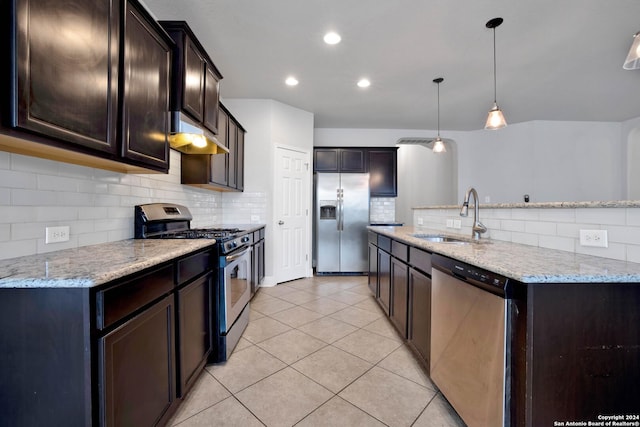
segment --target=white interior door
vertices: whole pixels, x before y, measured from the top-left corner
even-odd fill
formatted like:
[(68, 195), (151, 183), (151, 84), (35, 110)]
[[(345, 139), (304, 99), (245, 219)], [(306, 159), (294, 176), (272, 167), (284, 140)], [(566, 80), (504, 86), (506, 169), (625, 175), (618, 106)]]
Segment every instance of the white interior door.
[(278, 283), (296, 279), (308, 276), (310, 257), (310, 177), (310, 164), (309, 153), (288, 148), (278, 147), (276, 151), (275, 174), (275, 206), (274, 219), (276, 262), (275, 276)]

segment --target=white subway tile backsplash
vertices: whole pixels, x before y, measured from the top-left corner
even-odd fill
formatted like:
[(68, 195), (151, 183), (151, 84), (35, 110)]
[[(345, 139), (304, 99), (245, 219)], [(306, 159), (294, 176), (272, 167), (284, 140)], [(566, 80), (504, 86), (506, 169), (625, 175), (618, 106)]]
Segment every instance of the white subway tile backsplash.
[(539, 221), (554, 222), (574, 223), (576, 220), (576, 209), (566, 208), (568, 209), (541, 209), (539, 213)]
[(37, 179), (36, 175), (30, 173), (18, 171), (8, 170), (0, 170), (0, 187), (16, 189), (37, 189)]
[[(609, 258), (627, 260), (633, 262), (640, 262), (640, 208), (533, 208), (493, 209), (480, 207), (480, 219), (488, 228), (485, 238), (567, 251), (589, 254)], [(457, 230), (445, 227), (447, 218), (457, 217), (458, 209), (414, 209), (414, 226), (418, 227), (418, 219), (422, 219), (424, 229), (439, 230), (452, 234), (471, 234), (472, 217), (463, 218), (463, 229)], [(579, 233), (580, 229), (601, 229), (608, 230), (609, 248), (586, 248), (579, 245)]]
[(590, 208), (588, 209), (578, 209), (576, 213), (576, 222), (600, 224), (621, 225), (626, 225), (626, 209), (610, 208)]
[[(194, 217), (191, 226), (210, 226), (228, 221), (223, 216), (222, 193), (180, 185), (180, 153), (170, 150), (170, 174), (124, 174), (3, 152), (0, 152), (0, 252), (0, 259), (51, 251), (65, 247), (74, 247), (132, 238), (134, 206), (138, 204), (157, 202), (173, 202), (188, 206)], [(56, 225), (70, 225), (71, 240), (62, 244), (44, 245), (44, 227)], [(251, 200), (250, 210), (259, 212), (261, 218), (267, 218), (267, 197), (265, 193), (247, 195)], [(237, 195), (242, 207), (242, 200), (246, 195)], [(228, 210), (227, 214), (232, 215), (234, 210)]]
[(10, 241), (11, 237), (11, 224), (0, 224), (0, 242)]
[(504, 231), (519, 232), (524, 232), (525, 230), (525, 221), (521, 220), (502, 220), (501, 223), (501, 229), (506, 230)]
[(31, 255), (37, 253), (37, 240), (34, 239), (30, 240), (13, 240), (6, 242), (0, 242), (0, 254), (3, 255), (3, 259)]
[(526, 245), (535, 246), (539, 246), (539, 236), (535, 234), (531, 234), (514, 232), (512, 234), (512, 242)]
[(58, 192), (34, 190), (20, 189), (14, 189), (11, 194), (11, 204), (15, 206), (52, 206), (58, 204), (59, 200)]
[(630, 262), (640, 263), (640, 244), (635, 244), (631, 245), (626, 245), (627, 251), (626, 260)]
[(574, 252), (575, 248), (575, 244), (576, 240), (571, 238), (555, 236), (541, 235), (538, 241), (540, 247), (565, 251)]
[(556, 235), (556, 228), (557, 228), (555, 223), (546, 222), (530, 221), (525, 222), (525, 231), (526, 233), (542, 235)]
[(627, 246), (623, 244), (615, 243), (610, 242), (608, 248), (582, 246), (578, 244), (576, 246), (576, 253), (598, 256), (603, 257), (620, 260), (626, 260), (626, 250)]
[(45, 238), (45, 224), (41, 223), (15, 223), (11, 225), (11, 239), (15, 240), (42, 239)]

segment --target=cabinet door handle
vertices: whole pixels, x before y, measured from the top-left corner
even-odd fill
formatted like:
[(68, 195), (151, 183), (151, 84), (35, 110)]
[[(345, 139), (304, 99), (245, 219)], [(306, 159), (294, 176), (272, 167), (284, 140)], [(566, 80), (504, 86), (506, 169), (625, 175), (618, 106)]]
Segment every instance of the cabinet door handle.
[(280, 220), (279, 222), (278, 220), (278, 225), (283, 225), (284, 223), (284, 221)]

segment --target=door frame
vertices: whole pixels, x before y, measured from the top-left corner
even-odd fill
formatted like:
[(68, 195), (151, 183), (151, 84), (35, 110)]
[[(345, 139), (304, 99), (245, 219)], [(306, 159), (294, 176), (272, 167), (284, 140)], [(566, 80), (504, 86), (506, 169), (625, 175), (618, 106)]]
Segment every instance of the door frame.
[[(312, 176), (313, 170), (311, 156), (311, 151), (303, 148), (276, 143), (275, 146), (273, 162), (274, 167), (273, 174), (273, 186), (274, 202), (272, 205), (272, 226), (274, 231), (274, 246), (275, 250), (274, 265), (274, 269), (281, 264), (281, 252), (279, 249), (283, 243), (277, 222), (278, 220), (278, 208), (275, 202), (277, 191), (279, 191), (278, 173), (277, 169), (280, 150), (287, 150), (302, 154), (305, 158), (305, 163), (307, 170), (304, 185), (307, 187), (306, 198), (303, 202), (303, 206), (305, 206), (307, 219), (305, 227), (306, 250), (308, 255), (305, 261), (305, 277), (313, 277), (311, 265), (313, 252), (312, 251), (312, 224), (313, 208), (312, 204), (313, 196), (313, 183)], [(279, 283), (279, 275), (278, 271), (274, 271), (275, 284)]]

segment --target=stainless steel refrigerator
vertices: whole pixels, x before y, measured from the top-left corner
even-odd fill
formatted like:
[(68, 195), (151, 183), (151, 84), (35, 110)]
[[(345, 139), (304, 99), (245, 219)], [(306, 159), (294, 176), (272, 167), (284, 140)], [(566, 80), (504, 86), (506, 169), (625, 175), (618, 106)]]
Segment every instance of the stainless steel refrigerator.
[(315, 177), (316, 190), (315, 195), (316, 267), (316, 273), (320, 274), (337, 273), (360, 273), (368, 271), (368, 260), (367, 231), (366, 227), (369, 223), (369, 173), (317, 173)]

